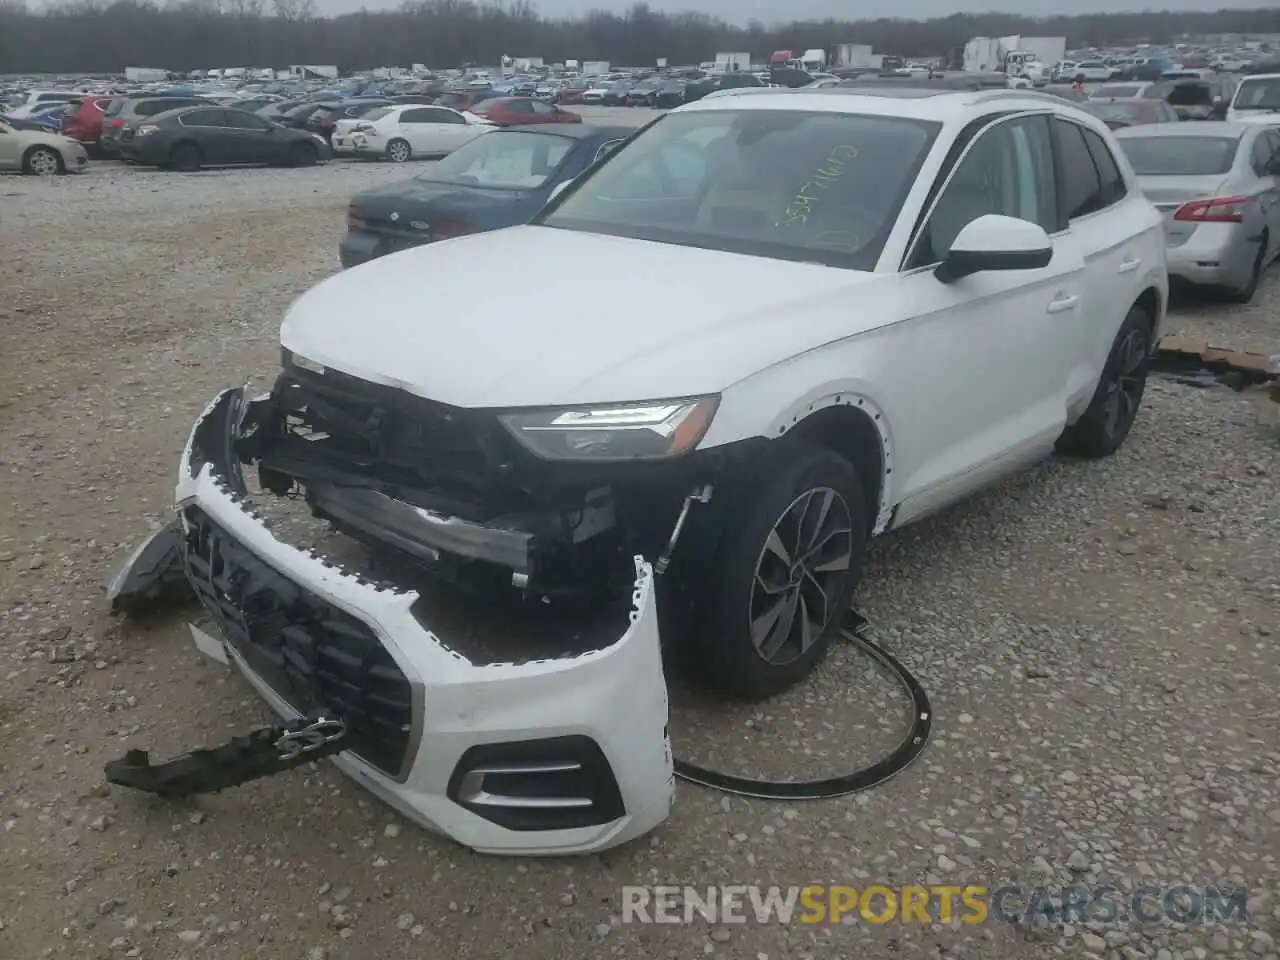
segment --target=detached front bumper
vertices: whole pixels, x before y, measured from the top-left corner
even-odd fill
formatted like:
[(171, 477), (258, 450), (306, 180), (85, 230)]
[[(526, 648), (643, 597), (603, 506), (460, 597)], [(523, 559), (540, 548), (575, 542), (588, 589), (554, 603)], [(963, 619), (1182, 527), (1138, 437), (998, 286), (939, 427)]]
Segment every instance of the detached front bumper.
[(221, 392), (198, 419), (184, 452), (175, 495), (186, 533), (184, 560), (187, 576), (219, 629), (224, 652), (277, 713), (290, 720), (319, 707), (342, 716), (352, 731), (351, 748), (334, 759), (341, 769), (409, 818), (480, 852), (529, 855), (587, 853), (612, 847), (652, 830), (668, 816), (674, 787), (652, 570), (637, 556), (632, 611), (616, 642), (602, 649), (565, 659), (475, 665), (442, 643), (414, 609), (419, 594), (369, 579), (277, 539), (250, 500), (232, 446), (251, 403), (240, 388)]

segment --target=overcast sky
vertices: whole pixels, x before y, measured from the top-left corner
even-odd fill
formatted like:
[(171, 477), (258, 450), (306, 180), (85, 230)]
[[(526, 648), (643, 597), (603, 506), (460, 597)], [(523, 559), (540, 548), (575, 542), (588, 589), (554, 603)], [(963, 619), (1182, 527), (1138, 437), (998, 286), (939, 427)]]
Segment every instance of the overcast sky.
[[(1059, 13), (1079, 14), (1100, 11), (1123, 12), (1150, 8), (1171, 10), (1202, 11), (1222, 6), (1237, 8), (1262, 8), (1275, 6), (1278, 0), (1224, 0), (1220, 3), (1190, 0), (1087, 0), (1083, 3), (1065, 3), (1060, 0), (985, 0), (979, 3), (959, 3), (955, 0), (914, 0), (910, 4), (894, 3), (890, 0), (704, 0), (648, 0), (651, 8), (669, 11), (696, 10), (716, 15), (731, 22), (744, 23), (754, 18), (768, 24), (799, 19), (833, 17), (852, 19), (910, 15), (915, 18), (946, 16), (958, 11), (999, 10), (1031, 15)], [(580, 14), (591, 9), (624, 11), (633, 5), (634, 0), (532, 0), (540, 13), (554, 17)], [(329, 14), (349, 12), (365, 7), (371, 10), (393, 8), (399, 5), (399, 0), (317, 0), (320, 11)]]

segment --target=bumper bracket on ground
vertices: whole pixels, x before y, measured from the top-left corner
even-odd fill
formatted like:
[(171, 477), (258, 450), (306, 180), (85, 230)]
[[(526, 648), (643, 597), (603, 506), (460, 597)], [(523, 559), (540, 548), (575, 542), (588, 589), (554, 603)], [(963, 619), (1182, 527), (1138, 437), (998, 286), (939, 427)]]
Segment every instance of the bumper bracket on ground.
[(314, 713), (279, 727), (263, 728), (233, 739), (218, 747), (197, 749), (166, 762), (153, 765), (146, 750), (131, 750), (121, 759), (107, 763), (105, 769), (107, 782), (161, 795), (177, 797), (218, 791), (288, 770), (346, 749), (346, 725), (341, 721), (320, 713)]

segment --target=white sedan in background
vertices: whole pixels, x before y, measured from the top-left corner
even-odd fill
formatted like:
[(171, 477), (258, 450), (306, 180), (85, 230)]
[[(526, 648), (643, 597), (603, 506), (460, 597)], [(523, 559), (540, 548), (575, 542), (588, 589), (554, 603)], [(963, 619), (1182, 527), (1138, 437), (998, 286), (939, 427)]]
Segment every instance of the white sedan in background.
[(450, 153), (482, 133), (496, 129), (488, 120), (445, 107), (408, 104), (376, 109), (359, 118), (340, 120), (336, 125), (332, 139), (332, 148), (335, 155), (370, 156), (384, 158), (396, 162), (404, 162), (413, 157), (440, 157)]

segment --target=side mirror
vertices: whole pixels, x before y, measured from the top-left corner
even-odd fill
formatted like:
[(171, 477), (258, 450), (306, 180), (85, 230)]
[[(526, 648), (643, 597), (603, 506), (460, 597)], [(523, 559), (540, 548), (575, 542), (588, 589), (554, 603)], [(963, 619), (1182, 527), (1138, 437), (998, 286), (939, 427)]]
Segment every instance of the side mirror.
[(548, 196), (547, 202), (548, 204), (557, 199), (574, 181), (574, 177), (563, 181), (554, 187)]
[(939, 282), (950, 284), (978, 272), (1039, 269), (1049, 265), (1053, 255), (1052, 244), (1043, 228), (1026, 220), (988, 213), (972, 221), (959, 232), (946, 257), (933, 271)]

